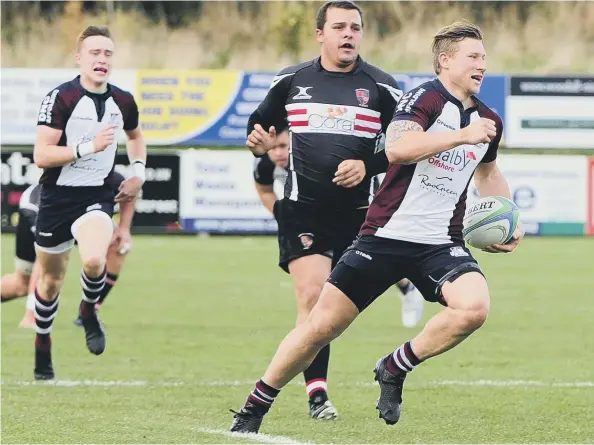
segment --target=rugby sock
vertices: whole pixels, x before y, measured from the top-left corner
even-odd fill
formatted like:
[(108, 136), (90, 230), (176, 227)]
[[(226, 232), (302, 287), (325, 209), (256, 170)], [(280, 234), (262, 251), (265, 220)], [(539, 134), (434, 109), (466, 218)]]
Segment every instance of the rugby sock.
[(53, 322), (57, 314), (59, 303), (59, 293), (54, 301), (48, 301), (41, 299), (36, 288), (35, 293), (35, 305), (34, 312), (36, 327), (35, 347), (39, 349), (49, 350), (51, 347), (51, 340), (50, 336), (52, 329)]
[(118, 278), (118, 274), (107, 273), (104, 287), (101, 291), (100, 296), (98, 302), (99, 304), (103, 303), (106, 298), (111, 290), (115, 285)]
[(314, 393), (321, 391), (327, 392), (327, 380), (330, 351), (330, 345), (328, 345), (322, 348), (309, 367), (303, 372), (306, 384), (306, 390), (310, 399), (313, 397)]
[(403, 294), (405, 294), (412, 290), (413, 287), (412, 282), (408, 281), (407, 284), (403, 284), (400, 282), (397, 283), (397, 286), (402, 293)]
[(395, 375), (404, 372), (411, 372), (415, 367), (421, 363), (421, 361), (414, 353), (411, 346), (410, 340), (398, 348), (390, 355), (386, 362), (386, 367), (389, 372)]
[(83, 291), (82, 300), (80, 306), (80, 315), (84, 317), (93, 314), (95, 305), (99, 300), (101, 291), (105, 285), (106, 275), (106, 270), (104, 269), (100, 276), (91, 278), (83, 270), (81, 273), (81, 283)]
[(250, 394), (245, 404), (246, 408), (256, 407), (261, 413), (266, 413), (270, 408), (276, 396), (279, 394), (280, 390), (274, 388), (268, 385), (261, 380), (256, 383), (254, 390)]

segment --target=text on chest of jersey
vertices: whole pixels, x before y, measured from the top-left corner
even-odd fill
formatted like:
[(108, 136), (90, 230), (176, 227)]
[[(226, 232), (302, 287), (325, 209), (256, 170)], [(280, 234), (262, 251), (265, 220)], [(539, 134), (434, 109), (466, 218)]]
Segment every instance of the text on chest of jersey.
[(306, 104), (290, 104), (286, 105), (288, 119), (291, 129), (295, 133), (317, 133), (338, 134), (368, 138), (375, 138), (381, 130), (380, 112), (365, 108), (355, 106), (318, 103), (308, 103)]

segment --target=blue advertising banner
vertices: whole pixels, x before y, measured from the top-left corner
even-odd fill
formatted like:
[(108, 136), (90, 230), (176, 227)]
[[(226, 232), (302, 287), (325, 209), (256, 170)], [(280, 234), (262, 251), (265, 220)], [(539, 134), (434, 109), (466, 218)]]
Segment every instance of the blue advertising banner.
[[(141, 115), (140, 119), (146, 139), (151, 145), (224, 145), (233, 146), (245, 144), (247, 123), (250, 115), (264, 99), (274, 76), (275, 72), (246, 72), (227, 70), (219, 70), (185, 71), (181, 70), (161, 71), (142, 70), (138, 72), (137, 87), (137, 98)], [(506, 76), (495, 75), (485, 77), (479, 97), (499, 114), (505, 122), (505, 103), (507, 92)], [(405, 92), (436, 76), (429, 74), (411, 74), (399, 73), (393, 75)]]

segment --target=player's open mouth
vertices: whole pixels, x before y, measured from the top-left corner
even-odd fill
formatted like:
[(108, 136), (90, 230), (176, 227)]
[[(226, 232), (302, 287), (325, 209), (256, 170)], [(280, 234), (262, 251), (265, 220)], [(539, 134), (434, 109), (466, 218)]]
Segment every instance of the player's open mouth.
[(93, 69), (95, 70), (93, 71), (98, 72), (107, 73), (107, 69), (106, 68), (98, 67)]
[(472, 76), (471, 76), (473, 80), (478, 81), (476, 82), (481, 82), (483, 78), (483, 76), (481, 75), (474, 75)]
[(352, 44), (348, 43), (345, 43), (340, 46), (341, 49), (354, 49), (354, 46)]

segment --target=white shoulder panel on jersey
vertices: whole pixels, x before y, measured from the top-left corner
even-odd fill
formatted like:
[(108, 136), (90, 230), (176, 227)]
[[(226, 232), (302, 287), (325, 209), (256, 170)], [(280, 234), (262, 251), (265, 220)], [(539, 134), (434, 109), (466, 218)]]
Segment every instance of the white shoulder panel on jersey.
[(296, 73), (287, 73), (289, 74), (276, 75), (273, 79), (269, 89), (271, 89), (275, 86), (286, 77), (292, 76)]
[(399, 89), (384, 83), (377, 82), (377, 85), (384, 87), (392, 96), (397, 103), (403, 95), (403, 91)]
[(28, 209), (37, 212), (39, 211), (38, 206), (32, 203), (30, 199), (31, 194), (34, 189), (37, 185), (38, 184), (32, 184), (24, 191), (19, 202), (19, 208), (22, 209)]

